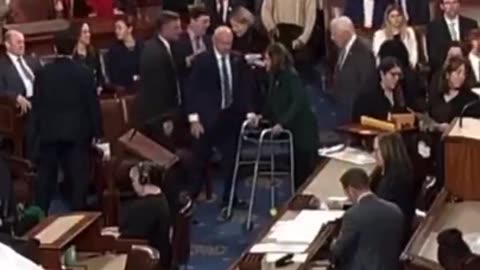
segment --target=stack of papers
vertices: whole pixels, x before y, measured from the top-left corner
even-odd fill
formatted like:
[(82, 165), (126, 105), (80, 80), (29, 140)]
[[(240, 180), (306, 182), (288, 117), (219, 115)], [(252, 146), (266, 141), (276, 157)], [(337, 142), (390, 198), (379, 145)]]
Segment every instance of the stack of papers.
[(363, 165), (372, 164), (376, 162), (376, 161), (372, 154), (362, 150), (350, 147), (346, 147), (342, 148), (337, 146), (340, 151), (333, 151), (330, 149), (324, 150), (326, 149), (319, 149), (318, 152), (319, 155), (322, 156), (343, 161), (351, 163), (358, 165)]
[(336, 211), (323, 210), (304, 210), (299, 213), (295, 219), (286, 221), (278, 221), (272, 229), (265, 243), (260, 243), (253, 246), (250, 252), (255, 253), (300, 253), (305, 252), (309, 245), (312, 243), (319, 233), (323, 226), (330, 222), (338, 219), (342, 217), (345, 211), (335, 210)]

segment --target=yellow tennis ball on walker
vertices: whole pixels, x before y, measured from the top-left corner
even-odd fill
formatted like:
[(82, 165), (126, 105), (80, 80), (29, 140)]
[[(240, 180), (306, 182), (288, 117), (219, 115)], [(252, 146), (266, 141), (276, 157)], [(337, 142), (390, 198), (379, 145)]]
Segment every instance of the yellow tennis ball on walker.
[(276, 208), (271, 208), (270, 211), (270, 215), (272, 216), (276, 216), (277, 214), (278, 213)]

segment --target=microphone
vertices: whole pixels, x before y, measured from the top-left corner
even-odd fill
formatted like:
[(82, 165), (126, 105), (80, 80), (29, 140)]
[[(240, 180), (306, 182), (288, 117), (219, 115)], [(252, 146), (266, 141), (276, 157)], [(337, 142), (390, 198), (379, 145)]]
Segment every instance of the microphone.
[(132, 140), (134, 136), (135, 136), (139, 129), (146, 127), (146, 126), (154, 124), (162, 120), (164, 120), (168, 118), (172, 118), (173, 117), (173, 113), (165, 113), (160, 115), (154, 116), (150, 118), (145, 121), (140, 125), (133, 129), (133, 131), (129, 138), (129, 140)]
[(468, 110), (469, 109), (476, 105), (480, 104), (480, 99), (476, 100), (475, 100), (468, 103), (463, 107), (459, 117), (459, 127), (462, 128), (463, 126), (463, 121), (462, 121), (465, 114)]

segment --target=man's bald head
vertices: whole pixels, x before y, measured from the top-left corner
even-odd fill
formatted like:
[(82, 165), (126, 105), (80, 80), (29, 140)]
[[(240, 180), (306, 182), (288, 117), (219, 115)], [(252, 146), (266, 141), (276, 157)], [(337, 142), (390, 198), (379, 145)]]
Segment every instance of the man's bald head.
[(232, 31), (229, 27), (225, 26), (221, 26), (217, 28), (216, 28), (213, 35), (213, 43), (215, 47), (215, 48), (220, 54), (225, 55), (230, 53), (232, 47), (233, 41), (233, 35)]
[(350, 18), (346, 16), (342, 16), (332, 20), (330, 24), (331, 35), (333, 35), (331, 37), (334, 43), (340, 48), (344, 48), (348, 42), (352, 37), (355, 33), (355, 29), (353, 23)]
[(5, 34), (5, 45), (7, 52), (8, 52), (17, 56), (23, 56), (25, 52), (25, 43), (24, 36), (20, 31), (14, 30), (8, 30)]

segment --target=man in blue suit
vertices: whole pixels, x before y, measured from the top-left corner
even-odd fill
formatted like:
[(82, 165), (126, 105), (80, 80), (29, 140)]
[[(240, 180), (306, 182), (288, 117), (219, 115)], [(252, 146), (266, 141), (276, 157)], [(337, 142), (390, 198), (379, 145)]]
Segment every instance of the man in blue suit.
[[(193, 64), (191, 74), (189, 86), (185, 94), (185, 108), (188, 114), (191, 129), (191, 133), (194, 138), (193, 149), (195, 164), (193, 170), (194, 181), (193, 198), (197, 197), (201, 190), (205, 179), (205, 169), (210, 156), (212, 147), (215, 146), (220, 152), (222, 156), (222, 161), (220, 165), (220, 175), (225, 182), (222, 203), (222, 211), (220, 217), (225, 218), (226, 211), (231, 185), (237, 139), (241, 124), (247, 114), (250, 118), (256, 116), (251, 111), (251, 97), (250, 74), (247, 66), (242, 57), (231, 52), (233, 37), (230, 27), (220, 26), (215, 31), (212, 39), (214, 47), (197, 56)], [(236, 198), (235, 202), (238, 207), (245, 205)]]

